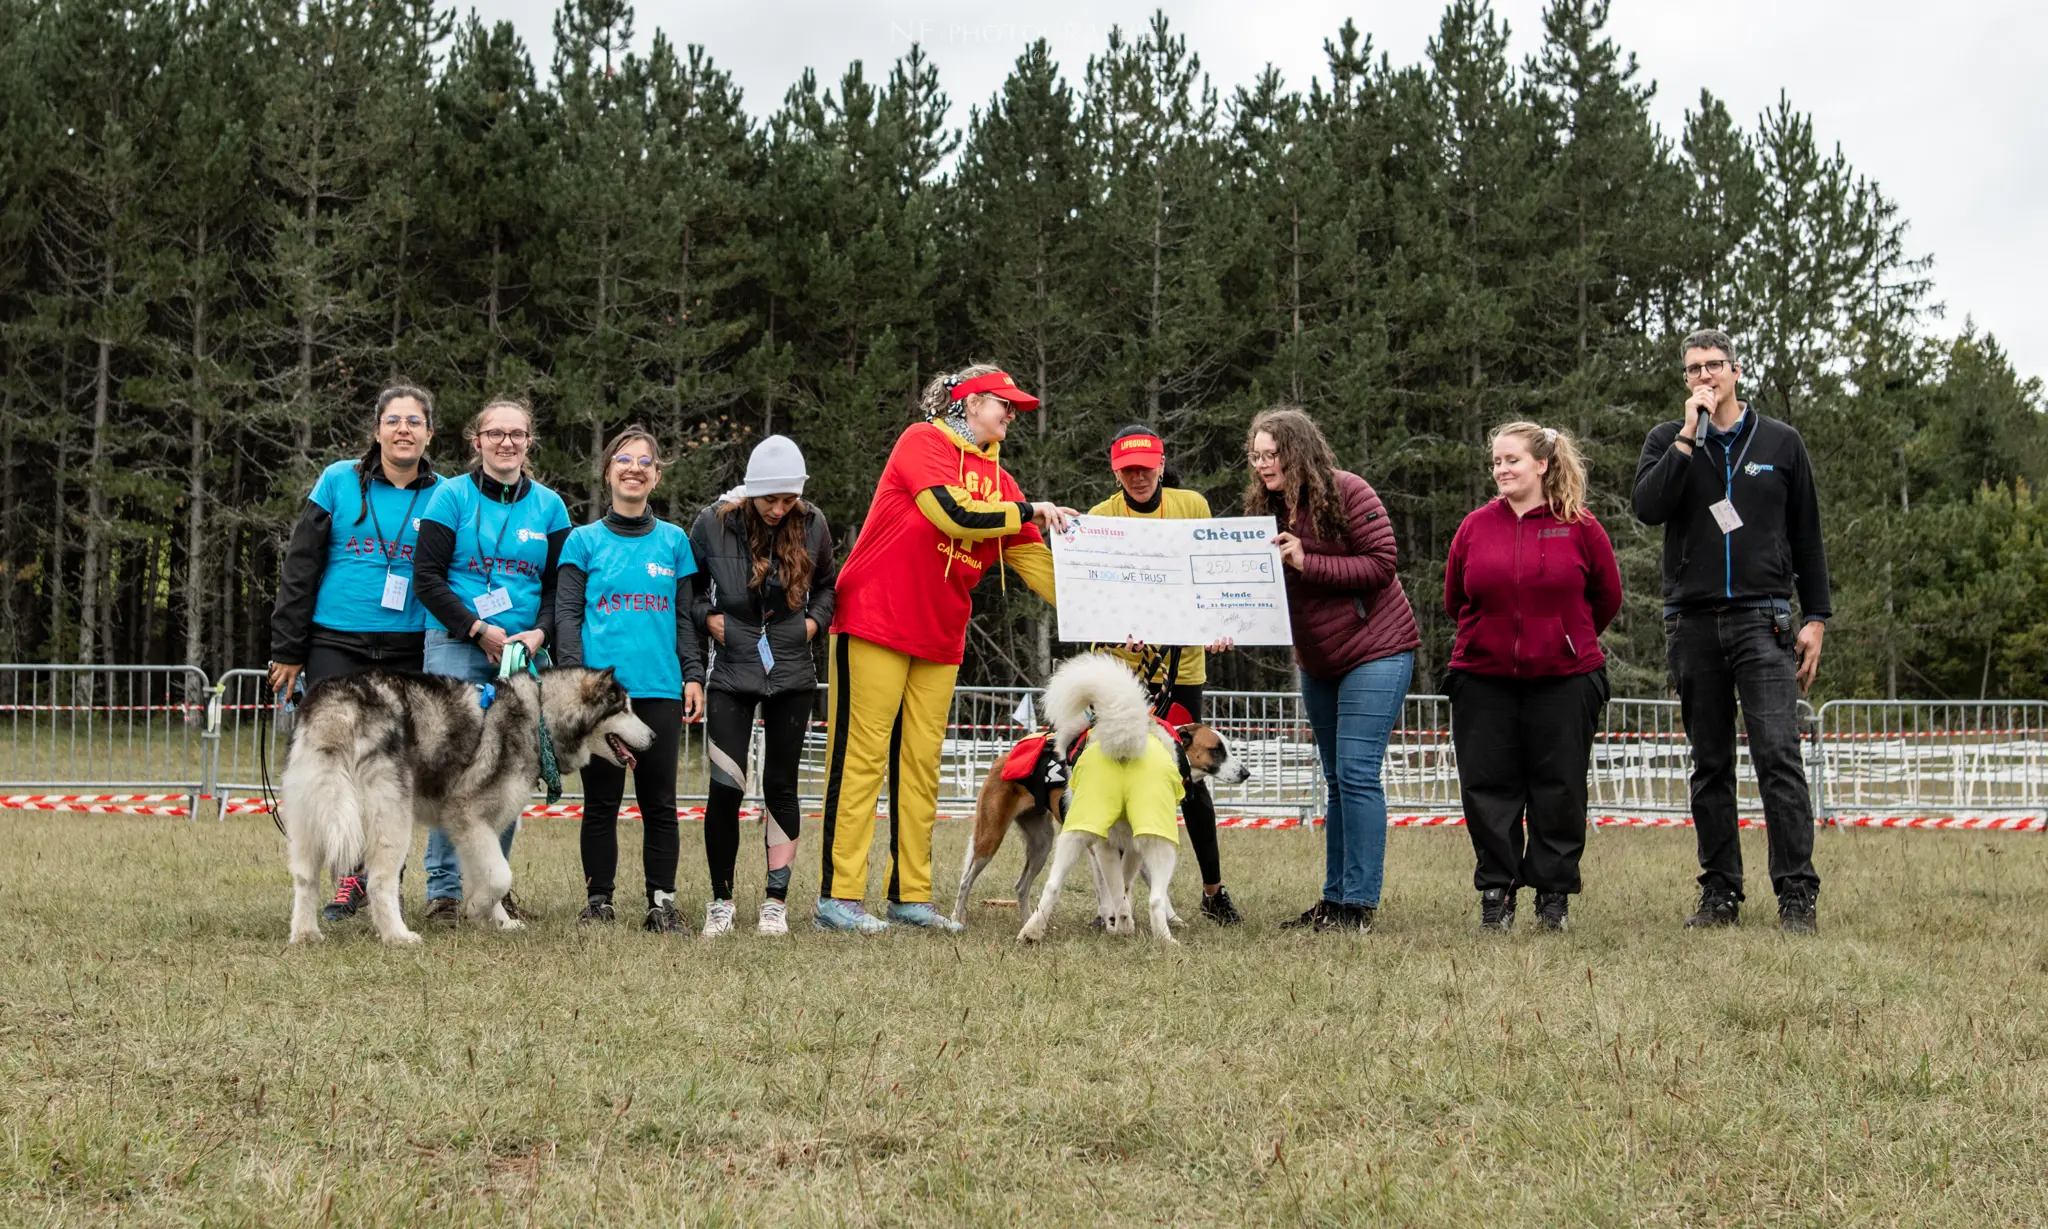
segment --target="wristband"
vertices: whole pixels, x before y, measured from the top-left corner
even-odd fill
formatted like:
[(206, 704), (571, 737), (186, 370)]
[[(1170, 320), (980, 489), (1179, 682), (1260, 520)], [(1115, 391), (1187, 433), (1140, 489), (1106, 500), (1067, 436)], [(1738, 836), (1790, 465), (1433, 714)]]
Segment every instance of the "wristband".
[(1693, 437), (1683, 435), (1675, 436), (1674, 443), (1682, 443), (1690, 447), (1697, 447), (1698, 441)]

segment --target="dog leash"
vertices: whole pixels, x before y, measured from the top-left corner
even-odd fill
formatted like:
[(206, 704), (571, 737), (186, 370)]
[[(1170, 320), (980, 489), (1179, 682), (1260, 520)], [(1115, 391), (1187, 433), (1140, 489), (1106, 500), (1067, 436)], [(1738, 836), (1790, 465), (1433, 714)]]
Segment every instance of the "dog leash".
[[(536, 711), (537, 735), (541, 780), (545, 783), (548, 806), (556, 804), (563, 794), (563, 785), (555, 749), (538, 696), (540, 669), (521, 641), (508, 641), (502, 654), (498, 677), (499, 681), (508, 681), (523, 672), (531, 676), (537, 683)], [(484, 694), (479, 698), (486, 709), (495, 695), (495, 688), (487, 685)]]
[[(288, 835), (282, 820), (269, 766), (268, 748), (270, 733), (275, 725), (273, 705), (277, 700), (266, 673), (259, 679), (259, 703), (257, 713), (257, 745), (261, 791), (267, 808), (280, 835)], [(226, 684), (216, 684), (216, 694), (224, 694)], [(283, 701), (289, 703), (289, 696)]]

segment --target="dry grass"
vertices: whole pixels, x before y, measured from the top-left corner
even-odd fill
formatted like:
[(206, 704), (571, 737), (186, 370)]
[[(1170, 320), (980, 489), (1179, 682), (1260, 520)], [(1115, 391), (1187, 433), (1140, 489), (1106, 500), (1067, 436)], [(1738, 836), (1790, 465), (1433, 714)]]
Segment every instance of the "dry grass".
[[(2047, 840), (2019, 835), (1847, 832), (1822, 837), (1823, 935), (1803, 942), (1780, 936), (1764, 899), (1739, 933), (1688, 934), (1690, 833), (1620, 832), (1596, 837), (1572, 935), (1481, 937), (1462, 831), (1395, 832), (1382, 931), (1366, 938), (1301, 937), (1272, 929), (1315, 895), (1321, 845), (1304, 834), (1225, 833), (1225, 868), (1253, 926), (1223, 934), (1197, 921), (1178, 951), (1091, 936), (1077, 891), (1039, 951), (1015, 945), (1016, 912), (976, 908), (963, 941), (900, 933), (868, 941), (801, 931), (780, 944), (747, 934), (721, 944), (580, 931), (574, 826), (545, 820), (522, 834), (514, 867), (544, 922), (519, 936), (443, 930), (419, 950), (384, 951), (354, 922), (312, 951), (284, 950), (288, 890), (278, 837), (263, 818), (227, 822), (0, 814), (0, 1218), (9, 1223), (754, 1223), (1813, 1224), (2034, 1225), (2045, 1217)], [(701, 910), (701, 844), (685, 827), (684, 897)], [(940, 882), (954, 875), (963, 824), (941, 826)], [(750, 847), (740, 894), (750, 920), (761, 873)], [(814, 891), (817, 849), (810, 845), (793, 896)], [(1005, 893), (1015, 850), (983, 882)]]

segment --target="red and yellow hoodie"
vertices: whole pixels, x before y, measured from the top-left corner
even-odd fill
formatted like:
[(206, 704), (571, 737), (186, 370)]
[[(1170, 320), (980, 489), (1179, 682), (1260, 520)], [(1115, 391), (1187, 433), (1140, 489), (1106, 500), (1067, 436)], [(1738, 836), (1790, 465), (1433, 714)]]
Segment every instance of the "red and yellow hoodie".
[(1055, 600), (1051, 552), (1030, 520), (1031, 510), (1015, 480), (999, 466), (999, 444), (977, 448), (938, 422), (915, 423), (900, 436), (888, 460), (855, 547), (837, 578), (837, 606), (830, 630), (929, 661), (956, 665), (963, 659), (973, 588), (990, 568), (1008, 564), (1049, 603)]

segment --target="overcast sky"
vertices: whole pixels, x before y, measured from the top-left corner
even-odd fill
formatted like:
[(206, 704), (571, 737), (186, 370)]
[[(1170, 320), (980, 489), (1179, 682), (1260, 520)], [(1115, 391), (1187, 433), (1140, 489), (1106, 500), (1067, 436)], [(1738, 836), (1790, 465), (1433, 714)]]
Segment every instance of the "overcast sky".
[[(2048, 7), (2019, 0), (1718, 0), (1615, 0), (1609, 29), (1620, 46), (1637, 54), (1644, 77), (1657, 83), (1655, 118), (1674, 139), (1703, 88), (1711, 89), (1746, 127), (1785, 90), (1796, 108), (1812, 113), (1820, 141), (1840, 144), (1855, 169), (1877, 181), (1910, 221), (1909, 248), (1934, 257), (1935, 298), (1947, 307), (1938, 329), (1957, 332), (1967, 315), (1999, 338), (2023, 375), (2048, 376), (2048, 306), (2026, 285), (2048, 266)], [(1129, 0), (779, 0), (717, 3), (645, 0), (637, 6), (636, 44), (643, 47), (657, 26), (678, 43), (701, 43), (745, 91), (747, 105), (758, 117), (772, 111), (806, 65), (830, 83), (854, 58), (866, 61), (873, 81), (915, 40), (923, 43), (937, 65), (958, 125), (996, 90), (1024, 45), (1047, 37), (1070, 82), (1078, 86), (1087, 57), (1102, 48), (1112, 24), (1141, 28), (1157, 5)], [(1325, 68), (1321, 45), (1349, 15), (1398, 64), (1419, 61), (1443, 11), (1433, 0), (1283, 0), (1256, 8), (1244, 0), (1175, 0), (1163, 6), (1224, 97), (1271, 62), (1299, 89)], [(554, 0), (475, 0), (480, 16), (514, 22), (547, 75)], [(1495, 9), (1511, 26), (1518, 63), (1540, 40), (1542, 0), (1495, 0)]]

